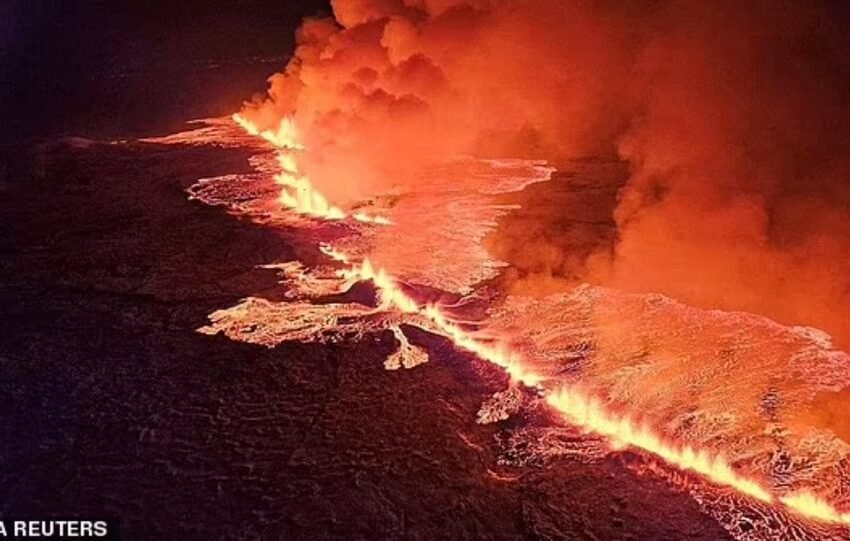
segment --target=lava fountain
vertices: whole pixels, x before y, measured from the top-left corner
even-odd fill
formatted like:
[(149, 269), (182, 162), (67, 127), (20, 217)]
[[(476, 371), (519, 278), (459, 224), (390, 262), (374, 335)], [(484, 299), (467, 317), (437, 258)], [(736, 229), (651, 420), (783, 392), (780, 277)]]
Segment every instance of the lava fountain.
[[(330, 204), (325, 196), (315, 189), (309, 178), (299, 172), (297, 153), (305, 149), (299, 140), (298, 131), (291, 117), (283, 117), (276, 130), (261, 130), (253, 123), (236, 112), (231, 118), (249, 134), (260, 137), (277, 148), (277, 157), (281, 171), (274, 176), (275, 182), (283, 187), (278, 198), (281, 205), (298, 213), (326, 220), (342, 220), (349, 216), (338, 207)], [(384, 218), (360, 212), (351, 214), (351, 218), (363, 222), (387, 225), (389, 221)]]

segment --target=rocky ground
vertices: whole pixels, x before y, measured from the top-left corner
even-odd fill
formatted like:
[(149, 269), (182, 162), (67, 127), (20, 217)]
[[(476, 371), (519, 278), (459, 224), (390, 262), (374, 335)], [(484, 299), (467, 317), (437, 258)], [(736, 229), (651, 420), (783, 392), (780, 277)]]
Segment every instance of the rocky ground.
[(505, 376), (431, 336), (418, 337), (432, 352), (434, 361), (412, 370), (387, 372), (382, 363), (393, 344), (390, 332), (357, 342), (328, 345), (283, 344), (271, 350), (195, 333), (212, 311), (247, 297), (275, 294), (275, 274), (255, 266), (291, 256), (291, 249), (273, 232), (186, 198), (185, 188), (201, 177), (248, 170), (247, 153), (238, 150), (102, 144), (73, 139), (30, 149), (18, 156), (0, 192), (0, 506), (1, 516), (111, 516), (120, 520), (124, 539), (725, 539), (728, 534), (701, 511), (690, 496), (633, 466), (647, 460), (631, 453), (616, 453), (600, 461), (559, 459), (522, 467), (504, 465), (502, 444), (520, 419), (482, 426), (475, 419), (482, 402), (505, 385)]

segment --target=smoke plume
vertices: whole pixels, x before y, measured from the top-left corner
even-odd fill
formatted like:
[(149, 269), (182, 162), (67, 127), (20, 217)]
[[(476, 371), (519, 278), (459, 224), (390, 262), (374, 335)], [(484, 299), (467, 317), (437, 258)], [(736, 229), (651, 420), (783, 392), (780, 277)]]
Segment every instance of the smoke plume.
[(741, 3), (672, 2), (644, 43), (630, 80), (635, 113), (619, 142), (619, 153), (633, 171), (621, 193), (615, 216), (619, 239), (612, 252), (591, 260), (591, 277), (627, 289), (661, 291), (698, 305), (759, 312), (789, 324), (813, 324), (850, 339), (850, 322), (844, 317), (850, 294), (850, 206), (850, 81), (848, 40), (837, 24), (842, 15), (824, 5), (758, 1)]
[[(417, 174), (426, 164), (457, 153), (546, 158), (556, 164), (591, 156), (621, 159), (627, 166), (610, 219), (617, 229), (613, 243), (597, 243), (581, 261), (552, 235), (527, 236), (524, 231), (564, 231), (569, 204), (535, 215), (536, 227), (501, 232), (494, 241), (502, 252), (511, 253), (525, 292), (534, 289), (528, 277), (545, 288), (579, 279), (636, 291), (658, 291), (700, 306), (753, 311), (790, 324), (812, 324), (826, 329), (846, 344), (850, 339), (850, 319), (844, 317), (850, 298), (850, 42), (840, 23), (848, 19), (845, 8), (829, 2), (659, 0), (642, 2), (535, 0), (334, 0), (332, 18), (307, 20), (297, 34), (297, 52), (283, 73), (272, 76), (268, 93), (247, 104), (244, 113), (260, 124), (272, 125), (283, 115), (294, 113), (307, 147), (302, 166), (321, 190), (341, 204), (427, 180)], [(523, 269), (523, 261), (542, 261), (545, 269)]]

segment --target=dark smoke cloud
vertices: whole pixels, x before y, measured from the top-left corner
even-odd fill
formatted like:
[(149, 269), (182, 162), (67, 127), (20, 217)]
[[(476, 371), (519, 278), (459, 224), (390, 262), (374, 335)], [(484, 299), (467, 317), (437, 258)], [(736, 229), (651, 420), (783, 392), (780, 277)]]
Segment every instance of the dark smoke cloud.
[[(471, 152), (545, 157), (557, 163), (583, 156), (617, 156), (630, 169), (612, 214), (617, 239), (578, 263), (562, 242), (505, 231), (493, 242), (519, 264), (523, 291), (559, 287), (567, 276), (639, 291), (659, 291), (697, 305), (759, 312), (787, 323), (820, 325), (846, 343), (850, 338), (850, 318), (845, 318), (850, 294), (850, 44), (841, 23), (849, 20), (844, 6), (827, 2), (662, 0), (643, 2), (532, 0), (338, 0), (333, 3), (335, 19), (309, 20), (299, 32), (296, 56), (283, 73), (272, 77), (269, 93), (246, 108), (260, 122), (272, 124), (283, 114), (294, 113), (308, 145), (304, 168), (331, 198), (343, 202), (413, 182), (424, 164), (446, 155)], [(556, 207), (528, 232), (563, 222)], [(536, 269), (523, 275), (521, 261), (535, 261)]]

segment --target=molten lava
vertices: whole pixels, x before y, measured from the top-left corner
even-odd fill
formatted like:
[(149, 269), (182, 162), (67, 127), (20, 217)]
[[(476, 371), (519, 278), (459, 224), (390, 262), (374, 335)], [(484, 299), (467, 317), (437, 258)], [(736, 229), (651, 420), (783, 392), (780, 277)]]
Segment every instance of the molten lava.
[[(329, 203), (326, 197), (315, 189), (308, 176), (300, 174), (298, 163), (297, 153), (304, 150), (296, 127), (292, 118), (288, 117), (281, 119), (277, 130), (260, 130), (258, 126), (237, 112), (231, 118), (249, 134), (260, 137), (270, 143), (278, 149), (277, 159), (282, 171), (274, 176), (274, 181), (282, 187), (278, 200), (283, 206), (301, 214), (325, 220), (341, 220), (350, 216), (341, 209)], [(390, 223), (387, 219), (358, 212), (351, 215), (351, 218), (361, 222), (386, 225)]]
[[(426, 316), (435, 326), (439, 333), (451, 339), (454, 344), (475, 354), (482, 359), (504, 368), (513, 379), (544, 394), (546, 403), (561, 414), (566, 420), (586, 430), (609, 438), (613, 448), (633, 447), (650, 453), (683, 470), (691, 471), (718, 485), (729, 487), (740, 493), (766, 503), (779, 502), (797, 513), (814, 520), (836, 523), (850, 524), (850, 513), (842, 513), (827, 502), (808, 492), (777, 497), (761, 484), (738, 474), (723, 457), (690, 446), (668, 442), (645, 425), (634, 422), (631, 418), (608, 411), (602, 402), (577, 390), (563, 386), (547, 391), (543, 383), (546, 378), (525, 368), (520, 360), (505, 349), (489, 346), (455, 324), (434, 305), (421, 306), (404, 292), (383, 269), (376, 270), (366, 258), (361, 264), (352, 264), (350, 268), (340, 272), (347, 277), (372, 281), (379, 290), (384, 308), (394, 307), (405, 313), (417, 313)], [(338, 262), (349, 263), (349, 257), (331, 248), (324, 248), (324, 253)]]
[[(321, 252), (343, 266), (336, 274), (348, 282), (371, 281), (379, 293), (380, 305), (376, 310), (394, 311), (420, 317), (429, 322), (427, 329), (450, 339), (456, 346), (506, 370), (514, 380), (536, 390), (550, 407), (561, 415), (564, 420), (586, 431), (606, 437), (616, 449), (630, 447), (650, 453), (677, 468), (695, 473), (708, 481), (759, 501), (779, 505), (809, 519), (831, 523), (850, 524), (850, 513), (843, 513), (828, 502), (809, 492), (781, 495), (759, 482), (737, 473), (724, 457), (704, 450), (666, 440), (650, 427), (627, 415), (615, 413), (606, 404), (580, 389), (558, 383), (535, 371), (514, 352), (482, 339), (476, 333), (466, 331), (436, 305), (422, 305), (404, 291), (398, 281), (381, 268), (376, 268), (367, 257), (356, 263), (354, 258), (328, 245), (321, 245)], [(312, 185), (308, 178), (298, 173), (297, 153), (304, 149), (298, 140), (296, 127), (291, 119), (284, 119), (276, 131), (258, 129), (254, 124), (237, 114), (232, 118), (250, 134), (261, 137), (276, 147), (281, 171), (274, 178), (283, 187), (280, 202), (296, 212), (327, 220), (339, 220), (350, 216), (331, 204)], [(351, 218), (365, 222), (387, 224), (387, 220), (354, 213)], [(413, 347), (396, 327), (394, 333), (404, 349)], [(398, 367), (399, 361), (388, 362), (388, 367)]]
[(274, 131), (268, 129), (264, 130), (260, 130), (254, 123), (238, 113), (232, 114), (232, 119), (250, 135), (261, 137), (273, 145), (278, 148), (292, 150), (303, 150), (303, 146), (299, 142), (299, 137), (293, 120), (288, 117), (281, 119), (278, 129)]

